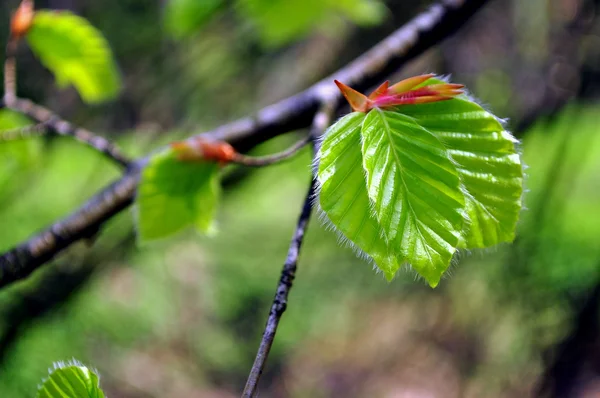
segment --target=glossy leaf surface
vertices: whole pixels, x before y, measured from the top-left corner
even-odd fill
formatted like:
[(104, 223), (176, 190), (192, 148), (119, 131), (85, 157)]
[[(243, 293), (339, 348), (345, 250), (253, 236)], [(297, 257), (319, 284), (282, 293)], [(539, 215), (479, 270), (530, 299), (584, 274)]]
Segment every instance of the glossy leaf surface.
[(85, 19), (66, 11), (42, 11), (36, 12), (33, 24), (27, 35), (27, 39), (33, 52), (40, 60), (54, 75), (59, 87), (66, 87), (72, 85), (77, 89), (84, 101), (92, 103), (100, 102), (114, 98), (119, 94), (121, 84), (120, 77), (109, 46), (104, 36)]
[[(517, 141), (504, 128), (498, 119), (476, 103), (463, 96), (448, 101), (414, 106), (410, 105), (399, 107), (398, 111), (414, 118), (422, 126), (436, 135), (448, 150), (449, 154), (457, 165), (463, 186), (466, 190), (466, 206), (470, 222), (466, 227), (461, 247), (470, 248), (483, 248), (514, 240), (517, 221), (522, 206), (521, 199), (523, 188), (523, 173), (521, 159), (515, 147)], [(430, 79), (426, 84), (436, 84), (440, 80)]]
[(99, 377), (92, 371), (85, 366), (75, 365), (60, 366), (53, 370), (49, 377), (45, 380), (39, 389), (37, 394), (37, 398), (104, 398), (105, 396), (99, 385)]
[(382, 237), (383, 232), (375, 216), (371, 210), (364, 173), (362, 166), (361, 139), (360, 131), (365, 115), (361, 113), (355, 112), (344, 117), (329, 129), (320, 149), (320, 160), (318, 174), (320, 189), (319, 203), (326, 216), (345, 238), (358, 249), (371, 257), (390, 280), (399, 268), (398, 260), (391, 254), (386, 241)]
[(433, 285), (437, 284), (450, 263), (459, 241), (464, 222), (464, 197), (461, 191), (458, 173), (442, 143), (431, 133), (420, 126), (412, 119), (398, 112), (376, 109), (369, 112), (364, 121), (362, 128), (363, 141), (362, 146), (364, 168), (367, 174), (367, 186), (370, 199), (376, 216), (387, 240), (397, 256), (410, 264)]

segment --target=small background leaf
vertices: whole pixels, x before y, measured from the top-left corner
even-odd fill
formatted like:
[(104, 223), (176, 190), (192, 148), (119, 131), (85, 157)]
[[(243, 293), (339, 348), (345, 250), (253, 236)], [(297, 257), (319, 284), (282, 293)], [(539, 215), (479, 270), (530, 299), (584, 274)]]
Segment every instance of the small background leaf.
[(105, 396), (99, 385), (99, 378), (95, 373), (84, 366), (76, 365), (58, 366), (44, 382), (38, 391), (37, 398), (104, 398)]
[(154, 156), (143, 171), (136, 201), (138, 216), (137, 222), (139, 241), (145, 241), (167, 237), (192, 225), (202, 232), (210, 233), (214, 230), (213, 222), (219, 197), (218, 164), (211, 162), (200, 163), (182, 162), (176, 159), (170, 150)]
[(180, 39), (191, 35), (198, 31), (224, 4), (224, 0), (169, 0), (165, 9), (165, 27), (170, 35), (177, 39)]
[(84, 101), (92, 103), (101, 102), (115, 97), (119, 94), (121, 84), (120, 77), (109, 46), (102, 34), (85, 19), (66, 11), (55, 12), (42, 10), (36, 12), (32, 28), (27, 35), (27, 39), (32, 50), (42, 63), (54, 74), (59, 87), (65, 87), (71, 84), (76, 88)]
[(310, 32), (314, 31), (315, 27), (326, 27), (334, 22), (336, 17), (344, 17), (358, 24), (368, 25), (380, 22), (385, 14), (386, 9), (380, 1), (376, 0), (238, 0), (238, 9), (241, 15), (253, 22), (257, 28), (262, 42), (266, 47), (275, 47), (283, 45), (300, 38)]

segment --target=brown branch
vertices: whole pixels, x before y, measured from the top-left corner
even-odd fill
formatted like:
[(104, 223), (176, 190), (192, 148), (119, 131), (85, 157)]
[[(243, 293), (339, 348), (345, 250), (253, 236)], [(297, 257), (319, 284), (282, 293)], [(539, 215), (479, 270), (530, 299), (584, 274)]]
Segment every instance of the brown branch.
[[(332, 80), (336, 79), (359, 89), (367, 88), (450, 35), (460, 27), (480, 8), (485, 4), (487, 0), (446, 0), (430, 7), (349, 65), (301, 93), (260, 110), (254, 117), (246, 118), (222, 126), (203, 135), (207, 138), (229, 142), (239, 151), (245, 151), (278, 135), (310, 126), (321, 104), (328, 103), (339, 105), (341, 98)], [(0, 256), (0, 287), (25, 277), (73, 243), (94, 233), (109, 219), (132, 203), (139, 177), (139, 171), (149, 159), (143, 158), (132, 163), (124, 176), (103, 190), (70, 215)]]
[(129, 166), (131, 162), (112, 142), (84, 128), (77, 127), (62, 119), (51, 111), (29, 100), (16, 98), (5, 98), (5, 105), (10, 109), (28, 116), (37, 122), (46, 125), (49, 130), (57, 135), (73, 137), (76, 140), (98, 151), (125, 168)]
[[(273, 302), (265, 328), (262, 339), (242, 395), (245, 398), (253, 398), (257, 390), (259, 379), (262, 374), (275, 337), (280, 320), (287, 307), (287, 301), (296, 273), (298, 260), (305, 232), (311, 215), (315, 193), (316, 180), (313, 175), (297, 224), (293, 237), (291, 241)], [(313, 143), (313, 157), (316, 157), (318, 149), (317, 144), (319, 138), (330, 124), (334, 110), (332, 104), (325, 103), (314, 117), (310, 133), (308, 135), (308, 140)]]
[(280, 152), (274, 154), (262, 156), (250, 156), (238, 153), (235, 154), (231, 162), (235, 164), (251, 167), (263, 167), (279, 163), (292, 157), (305, 147), (310, 141), (310, 137), (307, 136), (292, 145), (288, 148)]
[(293, 284), (297, 268), (298, 259), (305, 232), (312, 212), (312, 203), (314, 198), (315, 180), (313, 177), (304, 202), (292, 240), (290, 244), (286, 260), (283, 267), (277, 289), (257, 354), (245, 387), (242, 396), (244, 398), (250, 398), (254, 397), (258, 387), (258, 383), (263, 371), (276, 334), (279, 322), (286, 309), (288, 296)]
[(36, 137), (45, 135), (47, 131), (47, 126), (43, 123), (32, 125), (12, 129), (0, 131), (0, 141), (13, 141), (27, 139), (32, 137)]
[(16, 98), (16, 53), (18, 45), (18, 41), (14, 38), (10, 36), (6, 49), (6, 59), (4, 65), (4, 102), (9, 103)]
[(52, 259), (55, 255), (79, 240), (94, 236), (102, 224), (126, 208), (132, 203), (139, 176), (139, 167), (131, 167), (126, 175), (94, 196), (79, 209), (63, 220), (57, 222), (45, 230), (32, 237), (28, 240), (0, 256), (0, 287), (1, 287), (26, 277), (43, 264)]

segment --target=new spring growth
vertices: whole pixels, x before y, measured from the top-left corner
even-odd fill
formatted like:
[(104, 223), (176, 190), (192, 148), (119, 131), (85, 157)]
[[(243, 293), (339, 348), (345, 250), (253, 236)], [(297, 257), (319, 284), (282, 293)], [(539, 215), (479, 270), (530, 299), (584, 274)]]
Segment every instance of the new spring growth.
[(13, 15), (11, 21), (11, 28), (10, 32), (12, 37), (16, 39), (20, 39), (22, 37), (27, 34), (32, 25), (35, 13), (33, 0), (23, 0), (20, 4), (18, 8)]
[(427, 74), (409, 78), (401, 81), (389, 87), (389, 81), (385, 82), (372, 92), (368, 97), (337, 80), (334, 81), (350, 105), (353, 111), (366, 113), (375, 107), (382, 108), (411, 104), (420, 104), (448, 100), (463, 93), (462, 89), (464, 85), (447, 83), (441, 84), (435, 84), (423, 87), (417, 87), (429, 79), (435, 76), (434, 74)]
[(231, 145), (222, 141), (213, 141), (197, 137), (189, 140), (172, 143), (171, 148), (175, 153), (178, 160), (187, 162), (202, 161), (214, 161), (218, 163), (225, 164), (232, 162), (235, 158), (237, 153)]

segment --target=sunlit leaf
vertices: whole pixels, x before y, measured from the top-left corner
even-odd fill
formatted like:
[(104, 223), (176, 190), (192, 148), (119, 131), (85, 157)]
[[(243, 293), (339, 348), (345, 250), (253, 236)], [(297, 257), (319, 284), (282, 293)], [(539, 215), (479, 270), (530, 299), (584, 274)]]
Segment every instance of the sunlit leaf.
[(178, 39), (191, 35), (197, 31), (214, 15), (216, 11), (220, 9), (224, 2), (223, 0), (169, 0), (166, 6), (165, 13), (165, 26), (170, 35)]
[[(419, 124), (437, 136), (442, 142), (457, 165), (462, 183), (467, 192), (466, 197), (467, 210), (470, 221), (467, 225), (461, 247), (472, 248), (483, 248), (514, 240), (516, 225), (521, 207), (521, 199), (523, 188), (523, 173), (521, 159), (515, 148), (516, 140), (503, 127), (496, 117), (465, 96), (442, 102), (412, 106), (399, 107), (398, 111), (415, 118)], [(440, 80), (430, 79), (426, 84), (438, 84)]]
[(326, 133), (320, 155), (318, 178), (321, 187), (319, 201), (328, 219), (346, 239), (372, 258), (391, 280), (400, 264), (408, 264), (432, 285), (436, 287), (458, 248), (482, 248), (513, 240), (521, 204), (523, 173), (520, 157), (515, 148), (516, 141), (503, 127), (500, 121), (464, 94), (462, 85), (447, 83), (425, 74), (390, 86), (387, 81), (368, 97), (336, 81), (341, 91), (356, 111), (334, 124)]
[(136, 200), (138, 237), (142, 242), (166, 237), (194, 225), (199, 231), (210, 233), (214, 228), (213, 224), (219, 195), (218, 172), (218, 164), (211, 162), (182, 162), (176, 159), (173, 153), (169, 150), (154, 156), (143, 170)]
[(34, 20), (33, 25), (27, 35), (27, 39), (32, 50), (39, 59), (54, 75), (59, 87), (65, 87), (72, 84), (78, 91), (84, 100), (91, 103), (100, 102), (116, 97), (119, 93), (121, 84), (120, 77), (108, 44), (101, 32), (96, 29), (85, 19), (66, 11), (37, 11)]
[(372, 258), (387, 278), (391, 279), (398, 269), (400, 265), (395, 257), (391, 255), (387, 243), (382, 237), (382, 231), (371, 209), (362, 164), (361, 141), (360, 128), (365, 117), (363, 113), (354, 112), (342, 118), (328, 130), (320, 150), (320, 159), (318, 173), (318, 179), (320, 186), (319, 204), (327, 217), (339, 232), (352, 244), (358, 249)]
[(461, 191), (458, 173), (442, 143), (431, 133), (420, 126), (411, 118), (394, 111), (387, 111), (376, 108), (369, 112), (364, 121), (362, 129), (362, 141), (363, 163), (367, 176), (367, 187), (374, 211), (393, 253), (416, 269), (434, 287), (448, 267), (459, 241), (464, 222), (464, 197)]
[(99, 377), (92, 371), (85, 366), (73, 364), (71, 365), (60, 365), (59, 363), (40, 387), (37, 394), (37, 398), (104, 398), (105, 396), (99, 385)]

